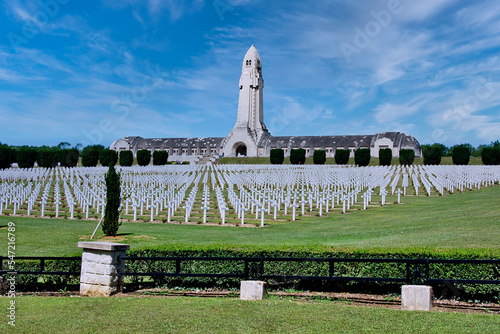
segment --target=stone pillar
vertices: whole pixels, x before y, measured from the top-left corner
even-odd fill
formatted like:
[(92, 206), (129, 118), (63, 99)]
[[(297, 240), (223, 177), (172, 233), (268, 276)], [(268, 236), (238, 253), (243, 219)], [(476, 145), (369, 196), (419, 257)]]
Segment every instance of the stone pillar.
[(401, 310), (429, 311), (432, 309), (433, 301), (433, 290), (431, 286), (413, 285), (403, 285), (402, 288), (402, 303)]
[(267, 283), (263, 281), (242, 281), (240, 288), (240, 300), (261, 300), (265, 298), (267, 294), (266, 287)]
[(124, 271), (124, 266), (125, 262), (119, 258), (126, 255), (126, 251), (130, 249), (130, 245), (107, 242), (78, 242), (78, 247), (83, 248), (81, 268), (80, 285), (80, 295), (85, 296), (108, 296), (120, 292), (123, 287), (123, 277), (117, 274)]

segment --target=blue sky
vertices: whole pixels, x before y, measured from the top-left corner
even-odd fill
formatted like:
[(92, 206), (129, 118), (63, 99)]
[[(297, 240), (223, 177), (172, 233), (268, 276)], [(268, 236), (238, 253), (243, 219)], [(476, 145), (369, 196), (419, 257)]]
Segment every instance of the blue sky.
[(264, 120), (272, 135), (326, 135), (371, 134), (387, 131), (400, 131), (415, 136), (422, 144), (438, 142), (450, 145), (468, 142), (475, 146), (500, 139), (500, 5), (499, 1), (409, 0), (356, 1), (162, 0), (84, 1), (80, 0), (8, 0), (0, 4), (0, 141), (13, 145), (56, 145), (60, 142), (109, 145), (118, 138), (133, 135), (148, 137), (225, 137), (236, 121), (239, 79), (243, 57), (250, 46), (255, 45), (262, 59), (264, 81)]

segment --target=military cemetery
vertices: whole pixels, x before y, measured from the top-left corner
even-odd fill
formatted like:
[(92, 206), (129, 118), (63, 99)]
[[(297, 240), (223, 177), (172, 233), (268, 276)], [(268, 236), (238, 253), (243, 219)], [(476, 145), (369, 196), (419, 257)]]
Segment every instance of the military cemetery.
[[(497, 4), (487, 0), (471, 3), (460, 1), (317, 2), (201, 1), (104, 1), (91, 5), (62, 0), (11, 2), (0, 9), (9, 48), (0, 43), (0, 94), (5, 105), (0, 108), (0, 333), (150, 333), (499, 333), (500, 325), (500, 153), (498, 107), (497, 25), (500, 16)], [(204, 16), (209, 6), (213, 17)]]

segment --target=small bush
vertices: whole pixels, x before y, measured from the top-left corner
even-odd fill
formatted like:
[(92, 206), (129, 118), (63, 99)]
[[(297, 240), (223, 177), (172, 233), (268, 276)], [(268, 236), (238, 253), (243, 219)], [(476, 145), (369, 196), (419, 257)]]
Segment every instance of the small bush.
[(355, 164), (361, 167), (368, 166), (371, 157), (369, 148), (360, 148), (356, 150), (355, 153), (354, 160), (355, 158)]
[(379, 164), (382, 166), (390, 166), (392, 161), (392, 150), (389, 148), (383, 148), (379, 149)]
[(484, 165), (499, 165), (500, 163), (500, 148), (496, 147), (497, 148), (491, 147), (484, 147), (482, 151), (482, 161)]
[(399, 155), (399, 160), (401, 165), (412, 165), (412, 164), (414, 161), (415, 155), (415, 151), (412, 149), (401, 149)]
[(28, 148), (23, 148), (18, 151), (17, 150), (16, 159), (17, 163), (20, 168), (32, 168), (34, 165), (35, 161), (37, 161), (37, 153), (34, 149)]
[(106, 236), (114, 236), (118, 230), (121, 223), (119, 222), (120, 210), (121, 189), (120, 186), (120, 174), (117, 174), (114, 166), (110, 163), (108, 168), (108, 172), (105, 176), (106, 190), (106, 204), (104, 218), (102, 224), (102, 229)]
[(190, 162), (188, 161), (184, 161), (183, 160), (182, 165), (190, 165)]
[(126, 151), (120, 151), (119, 158), (119, 162), (120, 166), (132, 166), (133, 162), (133, 155), (132, 151), (128, 150), (124, 150)]
[(348, 164), (349, 159), (350, 151), (346, 149), (336, 149), (335, 156), (335, 162), (336, 164), (341, 165)]
[(151, 160), (151, 152), (148, 150), (142, 149), (144, 150), (138, 150), (137, 153), (137, 161), (138, 165), (143, 166), (148, 166)]
[(292, 149), (290, 155), (290, 163), (295, 165), (300, 164), (304, 164), (306, 159), (306, 150), (302, 148), (298, 148), (300, 149)]
[(461, 144), (463, 145), (457, 145), (453, 147), (452, 152), (452, 158), (453, 164), (458, 165), (468, 165), (470, 158), (471, 152), (469, 147), (465, 145)]
[(280, 148), (275, 148), (277, 149), (271, 149), (270, 152), (270, 160), (271, 164), (278, 165), (282, 165), (284, 160), (284, 150)]
[(115, 166), (118, 160), (118, 155), (116, 151), (109, 149), (105, 149), (100, 151), (99, 155), (99, 159), (101, 163), (102, 166), (108, 166), (110, 165)]
[(153, 156), (153, 165), (164, 165), (167, 163), (168, 159), (168, 152), (166, 151), (154, 151)]
[(423, 150), (423, 161), (424, 165), (439, 165), (441, 162), (442, 155), (443, 153), (441, 147), (439, 146), (431, 145), (433, 146), (425, 147)]
[(317, 165), (318, 164), (322, 165), (325, 164), (326, 160), (326, 151), (324, 150), (315, 150), (313, 154), (313, 163)]
[(85, 167), (96, 167), (99, 160), (99, 151), (96, 149), (84, 149), (81, 154), (82, 158), (82, 165)]

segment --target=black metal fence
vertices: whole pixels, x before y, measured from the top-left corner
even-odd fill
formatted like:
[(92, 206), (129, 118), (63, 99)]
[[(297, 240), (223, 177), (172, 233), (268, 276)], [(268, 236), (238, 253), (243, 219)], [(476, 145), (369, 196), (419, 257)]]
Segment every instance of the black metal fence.
[[(375, 258), (364, 259), (356, 258), (320, 258), (266, 257), (148, 257), (126, 256), (120, 259), (126, 262), (125, 271), (120, 275), (136, 277), (140, 276), (186, 278), (225, 278), (269, 280), (314, 280), (337, 281), (378, 282), (413, 284), (500, 284), (500, 259), (477, 260), (467, 259), (397, 259)], [(11, 258), (0, 255), (0, 275), (31, 275), (80, 276), (81, 257), (19, 257)], [(10, 270), (6, 264), (14, 259), (16, 270)]]
[[(267, 280), (314, 280), (337, 281), (379, 282), (414, 284), (500, 284), (500, 260), (462, 260), (440, 259), (394, 259), (372, 258), (368, 259), (352, 258), (317, 258), (247, 257), (146, 257), (129, 256), (122, 258), (128, 263), (122, 276), (177, 277), (194, 277), (231, 278)], [(381, 277), (377, 276), (362, 275), (371, 271), (390, 273), (391, 275)], [(365, 264), (371, 267), (365, 270), (361, 266), (346, 266), (350, 263)], [(487, 265), (488, 277), (477, 278), (476, 273), (483, 276)], [(373, 270), (377, 264), (384, 265), (383, 270)], [(144, 269), (139, 271), (126, 271), (131, 268), (139, 268)], [(456, 277), (450, 279), (450, 273)], [(352, 275), (353, 271), (360, 275)], [(352, 271), (353, 267), (359, 268)], [(280, 272), (275, 272), (278, 267)], [(439, 265), (439, 269), (433, 268)]]

